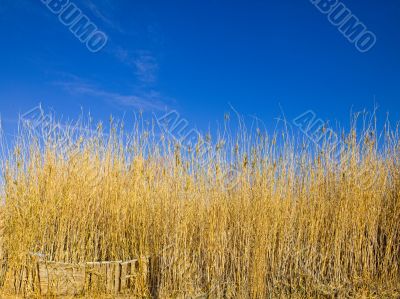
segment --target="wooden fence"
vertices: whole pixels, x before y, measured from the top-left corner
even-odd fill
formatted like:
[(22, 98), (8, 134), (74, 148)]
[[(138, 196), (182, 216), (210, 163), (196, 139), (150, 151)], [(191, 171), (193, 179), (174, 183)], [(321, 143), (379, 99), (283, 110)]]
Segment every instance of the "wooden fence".
[(65, 296), (70, 296), (83, 294), (89, 292), (97, 292), (113, 294), (122, 294), (127, 293), (132, 290), (139, 284), (147, 282), (149, 271), (149, 258), (136, 259), (127, 261), (89, 262), (80, 264), (64, 263), (43, 260), (42, 258), (32, 257), (33, 267), (28, 271), (23, 271), (21, 279), (20, 290), (27, 288), (42, 295)]

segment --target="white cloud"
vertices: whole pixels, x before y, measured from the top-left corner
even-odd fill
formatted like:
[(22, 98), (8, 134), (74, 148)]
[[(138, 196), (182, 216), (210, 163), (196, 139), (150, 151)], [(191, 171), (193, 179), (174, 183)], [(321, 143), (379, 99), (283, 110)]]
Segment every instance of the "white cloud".
[(97, 87), (91, 84), (78, 81), (60, 81), (54, 83), (59, 86), (60, 86), (68, 92), (74, 95), (84, 95), (97, 98), (101, 98), (103, 100), (112, 102), (112, 103), (128, 107), (133, 107), (147, 111), (159, 110), (163, 110), (168, 106), (162, 100), (159, 92), (153, 90), (147, 91), (140, 91), (134, 94), (122, 94), (115, 92), (107, 91)]
[[(104, 11), (108, 12), (112, 11), (113, 6), (112, 2), (105, 0), (99, 1), (98, 0), (96, 4), (91, 0), (85, 0), (84, 3), (91, 11), (94, 15), (110, 28), (122, 34), (126, 33), (122, 28), (119, 23), (110, 17), (105, 15)], [(101, 8), (100, 10), (99, 6), (100, 4)]]
[(136, 76), (137, 74), (139, 80), (144, 83), (154, 83), (157, 79), (158, 67), (159, 67), (156, 59), (152, 55), (143, 53), (137, 57), (134, 61), (134, 64), (136, 68)]
[(120, 47), (116, 47), (113, 52), (116, 58), (121, 62), (128, 66), (132, 67), (139, 81), (144, 84), (150, 85), (156, 83), (158, 74), (159, 66), (158, 62), (155, 56), (149, 51), (138, 51), (132, 52)]

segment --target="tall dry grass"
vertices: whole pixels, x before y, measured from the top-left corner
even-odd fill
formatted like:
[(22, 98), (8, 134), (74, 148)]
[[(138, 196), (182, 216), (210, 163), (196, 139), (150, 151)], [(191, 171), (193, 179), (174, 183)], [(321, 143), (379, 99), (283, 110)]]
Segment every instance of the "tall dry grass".
[(5, 201), (1, 209), (2, 224), (1, 241), (4, 262), (1, 280), (2, 292), (9, 294), (15, 293), (34, 294), (29, 288), (20, 291), (15, 282), (20, 271), (29, 265), (29, 253), (43, 253), (48, 260), (70, 262), (126, 260), (141, 256), (153, 257), (150, 279), (136, 282), (131, 291), (131, 297), (192, 298), (202, 295), (209, 298), (342, 297), (363, 297), (400, 296), (400, 150), (397, 130), (385, 129), (381, 136), (373, 129), (358, 137), (355, 128), (348, 134), (341, 134), (341, 142), (337, 148), (327, 135), (318, 147), (311, 142), (295, 140), (287, 135), (271, 137), (257, 130), (254, 134), (235, 134), (213, 141), (212, 150), (202, 151), (209, 135), (191, 147), (182, 148), (167, 138), (152, 134), (151, 126), (145, 130), (137, 125), (129, 135), (119, 125), (111, 125), (108, 136), (99, 125), (95, 134), (89, 135), (80, 130), (49, 134), (44, 144), (39, 134), (22, 131), (14, 150), (5, 156), (3, 182)]

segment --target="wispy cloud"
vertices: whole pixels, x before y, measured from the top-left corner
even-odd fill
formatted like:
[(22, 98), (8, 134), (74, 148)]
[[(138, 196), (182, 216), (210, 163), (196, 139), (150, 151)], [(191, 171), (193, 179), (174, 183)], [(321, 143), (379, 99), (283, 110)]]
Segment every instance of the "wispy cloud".
[[(91, 0), (85, 0), (83, 3), (90, 9), (94, 16), (98, 18), (105, 24), (110, 28), (122, 34), (126, 33), (117, 21), (113, 18), (105, 15), (104, 12), (105, 11), (109, 12), (112, 11), (113, 5), (111, 1), (105, 0), (99, 1), (98, 0), (96, 4)], [(101, 6), (101, 8), (98, 7)]]
[(157, 60), (155, 56), (149, 51), (138, 51), (132, 52), (127, 50), (120, 47), (117, 47), (114, 51), (115, 57), (121, 62), (133, 68), (138, 80), (142, 83), (150, 85), (155, 83), (157, 80), (159, 65)]
[(132, 94), (123, 94), (115, 92), (108, 91), (100, 88), (92, 84), (75, 80), (70, 81), (58, 81), (53, 83), (61, 87), (68, 92), (73, 95), (83, 95), (101, 99), (105, 101), (108, 101), (114, 104), (120, 105), (128, 107), (132, 107), (146, 111), (163, 110), (167, 108), (167, 104), (163, 101), (160, 93), (154, 90), (140, 91), (136, 93)]
[[(122, 106), (135, 107), (146, 110), (163, 110), (166, 106), (165, 101), (174, 102), (174, 99), (167, 99), (157, 91), (157, 84), (160, 65), (156, 54), (152, 51), (144, 49), (131, 49), (116, 43), (111, 37), (110, 45), (106, 50), (110, 56), (114, 58), (114, 61), (129, 69), (132, 75), (129, 85), (132, 93), (128, 94), (124, 94), (120, 92), (109, 91), (99, 84), (84, 78), (79, 78), (72, 76), (67, 76), (56, 83), (70, 93), (76, 95), (84, 95), (94, 97), (117, 104)], [(83, 0), (82, 4), (97, 18), (112, 31), (110, 36), (119, 34), (125, 37), (131, 34), (124, 30), (116, 17), (116, 12), (119, 8), (117, 4), (111, 0)], [(149, 26), (148, 33), (152, 38), (153, 42), (160, 39), (159, 36), (157, 26)]]
[[(153, 53), (152, 51), (144, 50), (131, 50), (115, 44), (111, 48), (109, 53), (115, 57), (120, 63), (131, 68), (132, 72), (135, 76), (134, 80), (132, 82), (136, 81), (135, 84), (142, 90), (147, 90), (141, 92), (141, 95), (146, 95), (143, 97), (153, 99), (154, 93), (152, 90), (156, 85), (158, 78), (159, 65), (157, 57)], [(113, 15), (113, 11), (116, 9), (115, 2), (108, 0), (98, 0), (94, 2), (93, 0), (84, 0), (84, 4), (89, 8), (94, 15), (111, 28), (126, 36), (128, 33), (122, 29), (118, 21)], [(148, 34), (154, 42), (160, 40), (157, 27), (155, 25), (148, 28)]]
[(136, 69), (136, 74), (138, 77), (138, 79), (144, 83), (153, 83), (155, 82), (157, 78), (158, 69), (159, 67), (156, 58), (149, 54), (143, 53), (142, 52), (134, 61), (134, 62)]

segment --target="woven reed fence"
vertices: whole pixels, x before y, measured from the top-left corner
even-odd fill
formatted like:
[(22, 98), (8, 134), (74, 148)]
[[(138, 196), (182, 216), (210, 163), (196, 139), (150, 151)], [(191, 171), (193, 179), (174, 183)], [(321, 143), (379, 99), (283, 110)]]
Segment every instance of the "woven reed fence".
[(147, 282), (149, 274), (149, 258), (144, 258), (125, 261), (90, 262), (79, 264), (67, 263), (48, 261), (36, 256), (31, 256), (32, 266), (15, 274), (16, 278), (14, 284), (16, 293), (26, 293), (27, 289), (31, 293), (36, 293), (41, 295), (64, 296), (71, 296), (94, 292), (113, 294), (124, 294), (134, 290), (136, 285)]

